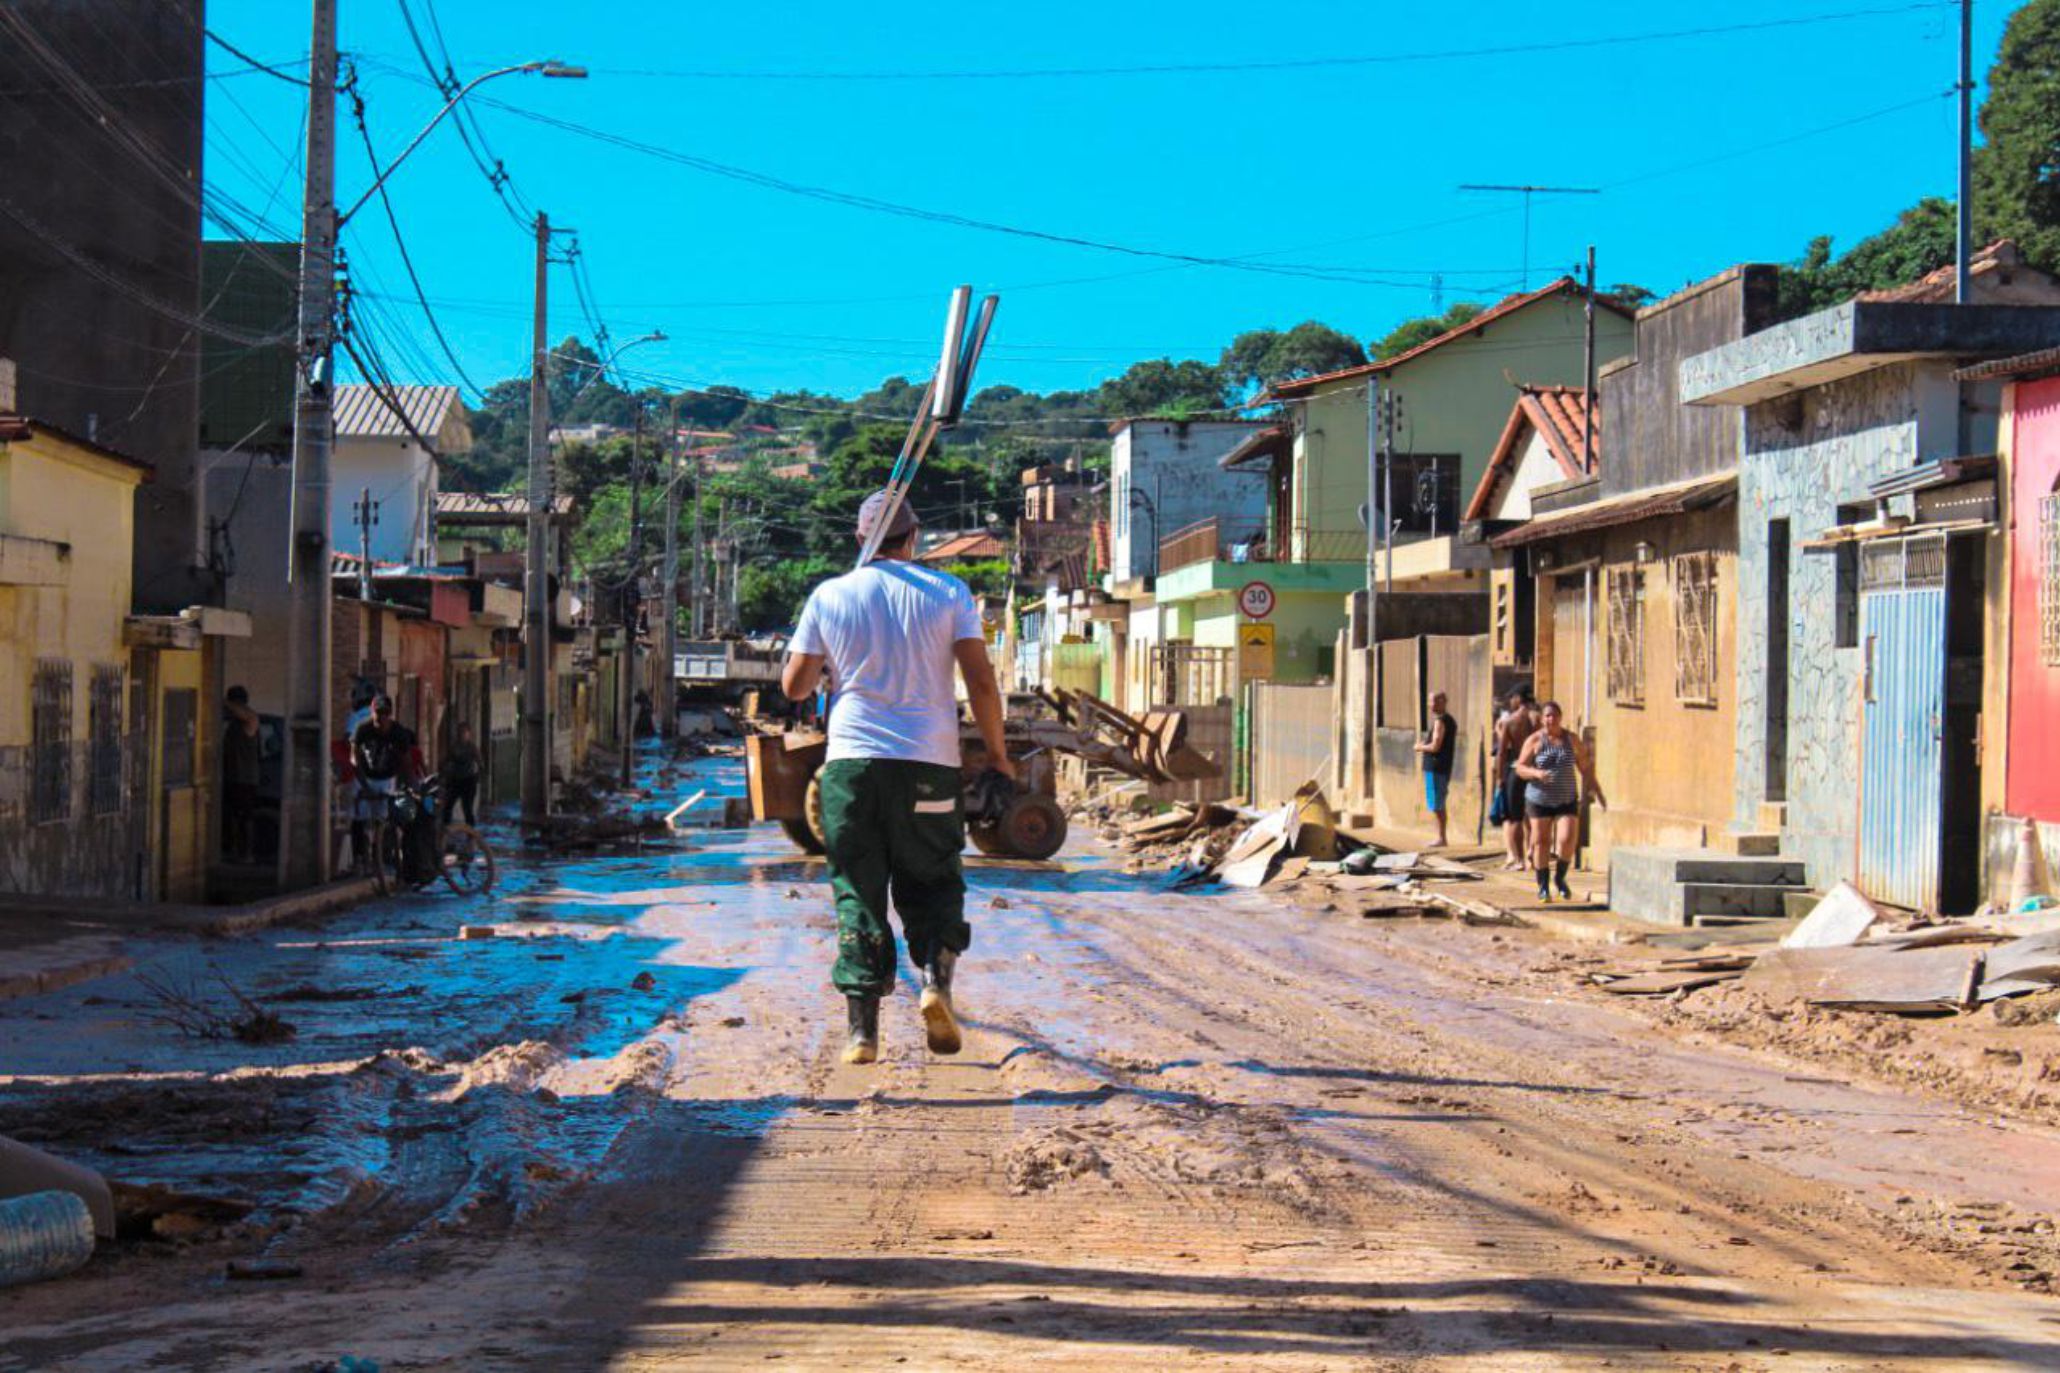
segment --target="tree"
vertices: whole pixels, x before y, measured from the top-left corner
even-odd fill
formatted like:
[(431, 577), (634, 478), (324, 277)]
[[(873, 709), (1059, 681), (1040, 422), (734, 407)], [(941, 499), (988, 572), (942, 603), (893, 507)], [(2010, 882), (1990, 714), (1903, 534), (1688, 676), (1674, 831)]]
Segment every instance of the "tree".
[(1223, 352), (1217, 368), (1226, 381), (1241, 389), (1260, 389), (1281, 381), (1342, 370), (1366, 362), (1365, 352), (1354, 339), (1320, 322), (1309, 319), (1285, 332), (1268, 329), (1251, 330), (1237, 336)]
[(1383, 360), (1403, 353), (1470, 321), (1482, 313), (1484, 307), (1478, 303), (1461, 301), (1454, 304), (1441, 315), (1418, 317), (1406, 321), (1368, 347), (1373, 360)]
[(2010, 16), (1996, 60), (1988, 73), (1988, 94), (1978, 117), (1984, 142), (1974, 155), (1974, 206), (1983, 239), (2013, 238), (2030, 263), (2048, 270), (2060, 270), (2060, 0), (2030, 0)]
[(1953, 205), (1941, 198), (1928, 198), (1903, 211), (1892, 226), (1861, 241), (1846, 253), (1834, 259), (1829, 235), (1812, 239), (1798, 263), (1781, 268), (1778, 285), (1780, 316), (1787, 319), (1839, 304), (1864, 291), (1888, 289), (1909, 283), (1954, 260), (1956, 234)]
[(1166, 358), (1136, 362), (1121, 376), (1102, 383), (1100, 393), (1105, 415), (1129, 417), (1186, 418), (1207, 412), (1227, 409), (1229, 402), (1224, 376), (1215, 366), (1195, 360), (1174, 361)]

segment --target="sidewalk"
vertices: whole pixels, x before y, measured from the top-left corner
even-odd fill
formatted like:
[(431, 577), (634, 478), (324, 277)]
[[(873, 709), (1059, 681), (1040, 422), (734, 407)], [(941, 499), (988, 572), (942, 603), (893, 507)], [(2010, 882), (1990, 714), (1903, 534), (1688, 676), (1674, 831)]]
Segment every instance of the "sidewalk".
[(217, 936), (245, 933), (290, 920), (325, 914), (370, 898), (376, 889), (371, 878), (351, 878), (238, 906), (214, 906), (53, 897), (0, 896), (0, 1000), (40, 994), (128, 970), (133, 964), (125, 952), (128, 939), (154, 930)]
[(1389, 851), (1430, 853), (1468, 866), (1482, 874), (1481, 882), (1460, 884), (1465, 890), (1451, 893), (1484, 901), (1518, 918), (1525, 924), (1570, 942), (1612, 944), (1639, 943), (1677, 930), (1619, 915), (1608, 909), (1608, 874), (1578, 868), (1568, 873), (1574, 901), (1540, 901), (1533, 873), (1505, 871), (1500, 866), (1507, 852), (1500, 843), (1490, 845), (1459, 841), (1439, 850), (1428, 848), (1434, 836), (1428, 833), (1340, 825), (1339, 833)]

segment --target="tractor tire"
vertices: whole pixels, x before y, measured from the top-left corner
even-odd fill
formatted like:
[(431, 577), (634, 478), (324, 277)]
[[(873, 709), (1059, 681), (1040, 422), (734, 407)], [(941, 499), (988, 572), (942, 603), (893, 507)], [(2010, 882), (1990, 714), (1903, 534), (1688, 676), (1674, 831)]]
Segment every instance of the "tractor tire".
[(1035, 793), (1024, 793), (1012, 799), (995, 826), (996, 836), (1008, 856), (1035, 861), (1047, 860), (1062, 847), (1067, 835), (1067, 818), (1062, 808), (1050, 797)]
[(804, 854), (818, 856), (824, 853), (824, 847), (806, 821), (801, 818), (786, 818), (777, 822), (791, 842)]
[(984, 855), (992, 857), (1007, 857), (1012, 855), (996, 824), (980, 823), (967, 826), (967, 836), (976, 848)]

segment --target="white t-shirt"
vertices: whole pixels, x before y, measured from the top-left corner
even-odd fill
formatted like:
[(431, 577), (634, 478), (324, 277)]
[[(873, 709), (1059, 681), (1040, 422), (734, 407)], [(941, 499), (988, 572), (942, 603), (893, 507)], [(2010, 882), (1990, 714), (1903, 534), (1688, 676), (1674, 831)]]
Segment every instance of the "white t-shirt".
[(790, 653), (824, 655), (837, 688), (830, 713), (827, 759), (899, 759), (959, 767), (961, 750), (954, 681), (956, 641), (983, 639), (979, 609), (967, 585), (947, 572), (907, 562), (880, 560), (819, 585), (808, 598), (789, 646)]

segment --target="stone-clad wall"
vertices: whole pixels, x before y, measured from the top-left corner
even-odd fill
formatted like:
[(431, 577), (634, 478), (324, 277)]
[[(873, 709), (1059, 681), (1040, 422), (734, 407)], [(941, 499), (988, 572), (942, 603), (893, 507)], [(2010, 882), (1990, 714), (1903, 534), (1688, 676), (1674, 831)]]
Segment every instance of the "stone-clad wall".
[(1940, 404), (1941, 392), (1957, 395), (1941, 364), (1900, 363), (1747, 409), (1740, 470), (1737, 648), (1737, 821), (1754, 829), (1765, 793), (1765, 710), (1762, 683), (1767, 664), (1768, 522), (1790, 520), (1787, 799), (1782, 851), (1807, 863), (1809, 883), (1821, 887), (1851, 875), (1858, 829), (1860, 649), (1835, 647), (1836, 559), (1828, 552), (1804, 552), (1799, 546), (1838, 522), (1838, 505), (1865, 500), (1868, 482), (1952, 450), (1957, 424), (1938, 422), (1957, 410)]

